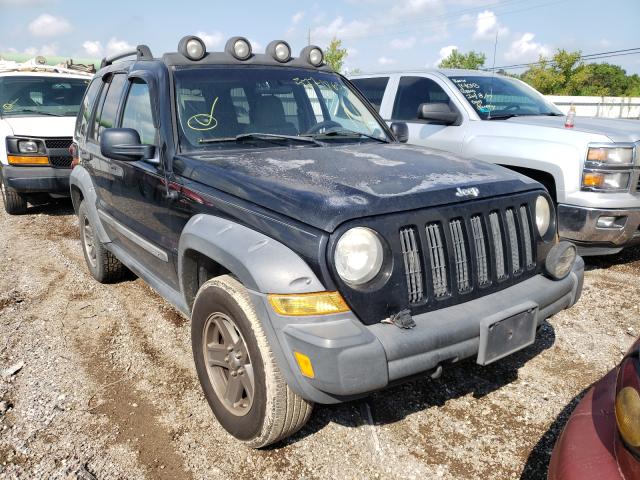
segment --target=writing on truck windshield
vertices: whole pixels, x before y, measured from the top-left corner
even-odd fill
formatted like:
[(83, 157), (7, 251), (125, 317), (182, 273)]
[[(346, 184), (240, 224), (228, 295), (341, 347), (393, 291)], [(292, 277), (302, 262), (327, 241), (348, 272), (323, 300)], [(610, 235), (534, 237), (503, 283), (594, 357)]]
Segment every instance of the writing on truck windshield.
[(453, 76), (449, 77), (451, 81), (473, 107), (482, 119), (498, 118), (508, 116), (553, 115), (563, 115), (560, 111), (540, 94), (522, 84), (518, 81), (497, 75), (493, 76), (472, 76)]
[(7, 116), (49, 115), (54, 116), (76, 116), (85, 91), (90, 80), (86, 79), (69, 78), (50, 76), (6, 76), (0, 78), (0, 115)]
[(368, 108), (339, 76), (330, 73), (290, 68), (258, 68), (208, 67), (200, 68), (177, 69), (175, 73), (176, 95), (180, 140), (183, 147), (201, 148), (219, 145), (240, 135), (254, 134), (300, 138), (300, 141), (310, 138), (328, 141), (351, 136), (359, 141), (388, 141), (387, 134)]

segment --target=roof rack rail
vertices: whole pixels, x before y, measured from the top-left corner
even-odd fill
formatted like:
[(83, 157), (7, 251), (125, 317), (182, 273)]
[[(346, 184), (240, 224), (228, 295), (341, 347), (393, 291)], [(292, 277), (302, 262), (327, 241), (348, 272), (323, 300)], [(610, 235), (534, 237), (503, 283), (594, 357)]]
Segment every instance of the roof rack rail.
[(148, 46), (142, 44), (137, 46), (134, 50), (124, 52), (107, 57), (103, 58), (101, 62), (100, 67), (101, 68), (108, 66), (112, 64), (116, 61), (129, 56), (136, 55), (138, 60), (152, 60), (153, 56)]

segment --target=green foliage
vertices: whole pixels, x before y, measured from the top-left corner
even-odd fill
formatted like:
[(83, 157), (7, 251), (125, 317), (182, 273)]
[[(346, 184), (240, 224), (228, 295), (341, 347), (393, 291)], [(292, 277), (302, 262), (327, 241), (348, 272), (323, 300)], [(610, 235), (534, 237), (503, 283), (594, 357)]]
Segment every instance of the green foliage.
[(554, 55), (552, 59), (540, 58), (539, 64), (533, 66), (523, 73), (520, 78), (544, 94), (583, 96), (635, 96), (640, 95), (640, 77), (636, 75), (628, 76), (625, 70), (618, 66), (606, 63), (597, 63), (585, 64), (581, 59), (581, 51), (571, 52), (560, 49)]
[(454, 49), (450, 54), (439, 63), (439, 68), (468, 69), (476, 70), (482, 67), (487, 59), (485, 54), (476, 52), (472, 50), (465, 54), (459, 53), (457, 49)]
[(334, 37), (326, 48), (324, 53), (326, 62), (333, 70), (337, 72), (341, 72), (343, 65), (348, 53), (346, 48), (342, 48), (342, 41)]

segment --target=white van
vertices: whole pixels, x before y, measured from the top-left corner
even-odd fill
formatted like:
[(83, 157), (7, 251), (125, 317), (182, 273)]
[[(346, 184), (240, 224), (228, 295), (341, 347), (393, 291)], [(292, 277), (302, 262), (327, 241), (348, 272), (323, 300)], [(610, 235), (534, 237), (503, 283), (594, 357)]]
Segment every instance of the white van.
[(0, 182), (5, 210), (10, 214), (26, 213), (27, 203), (42, 203), (54, 198), (69, 196), (69, 180), (72, 158), (69, 152), (76, 118), (84, 93), (93, 75), (65, 68), (47, 66), (45, 58), (39, 57), (24, 63), (6, 62), (0, 61)]

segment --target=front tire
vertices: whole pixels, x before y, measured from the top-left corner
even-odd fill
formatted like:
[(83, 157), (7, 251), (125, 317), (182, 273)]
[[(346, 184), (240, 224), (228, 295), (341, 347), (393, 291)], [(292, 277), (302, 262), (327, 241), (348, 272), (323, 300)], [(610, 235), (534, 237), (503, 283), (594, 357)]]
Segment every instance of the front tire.
[(261, 448), (294, 434), (308, 421), (312, 411), (312, 403), (306, 401), (291, 390), (282, 377), (259, 319), (256, 314), (247, 292), (243, 285), (230, 276), (224, 275), (208, 281), (202, 285), (195, 299), (192, 315), (192, 346), (197, 373), (206, 398), (214, 414), (225, 430), (252, 448)]
[(11, 215), (19, 215), (27, 212), (27, 201), (24, 196), (17, 192), (12, 188), (2, 179), (2, 184), (0, 185), (0, 189), (2, 192), (4, 207), (6, 212)]
[(89, 271), (96, 280), (101, 283), (112, 283), (122, 280), (128, 272), (125, 266), (109, 251), (104, 246), (100, 241), (97, 235), (95, 228), (90, 219), (85, 201), (82, 201), (78, 210), (80, 237), (84, 255)]

